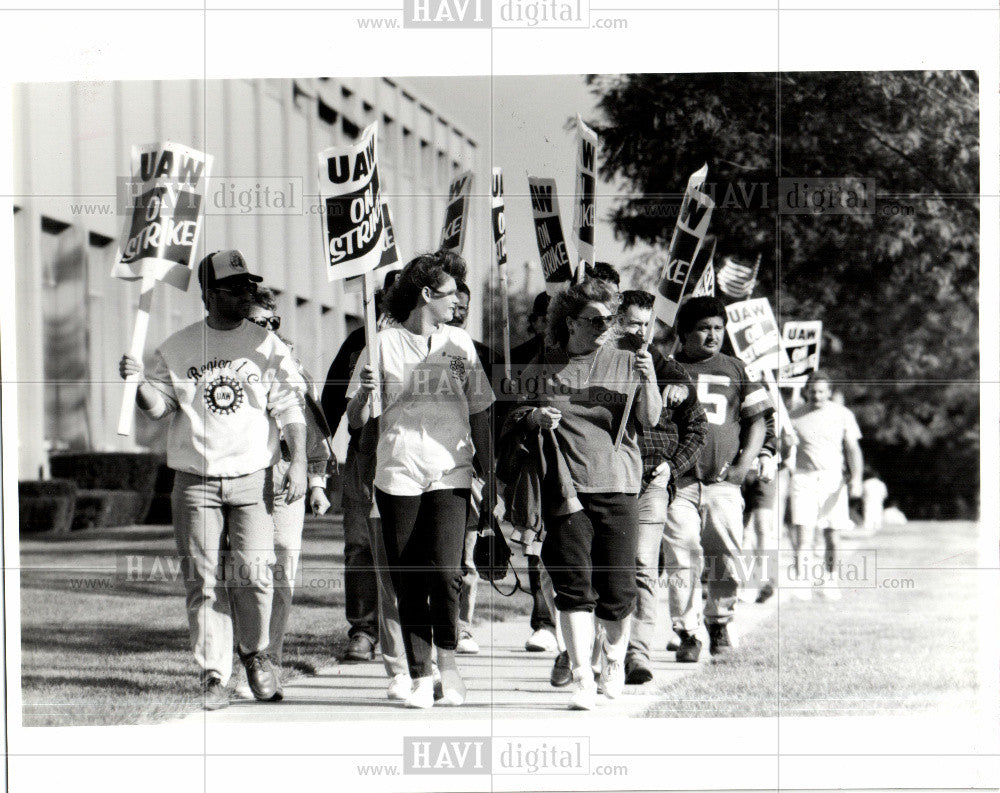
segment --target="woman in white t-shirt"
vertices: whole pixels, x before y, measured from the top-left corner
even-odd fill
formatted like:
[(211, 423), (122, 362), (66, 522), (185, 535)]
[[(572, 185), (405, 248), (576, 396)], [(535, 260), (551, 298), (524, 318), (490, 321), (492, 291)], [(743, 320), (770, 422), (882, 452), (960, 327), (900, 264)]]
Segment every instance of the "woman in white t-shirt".
[(362, 353), (348, 389), (348, 419), (353, 427), (363, 426), (371, 416), (371, 394), (379, 387), (381, 397), (375, 487), (388, 560), (398, 600), (400, 619), (413, 688), (406, 705), (425, 709), (434, 705), (431, 646), (436, 647), (444, 704), (459, 705), (465, 701), (466, 690), (455, 664), (461, 567), (474, 456), (478, 458), (482, 471), (491, 474), (489, 409), (495, 398), (468, 332), (448, 325), (458, 301), (457, 282), (464, 279), (466, 268), (462, 258), (447, 250), (417, 257), (406, 266), (384, 299), (384, 310), (399, 324), (377, 332), (378, 373), (365, 363), (368, 354)]

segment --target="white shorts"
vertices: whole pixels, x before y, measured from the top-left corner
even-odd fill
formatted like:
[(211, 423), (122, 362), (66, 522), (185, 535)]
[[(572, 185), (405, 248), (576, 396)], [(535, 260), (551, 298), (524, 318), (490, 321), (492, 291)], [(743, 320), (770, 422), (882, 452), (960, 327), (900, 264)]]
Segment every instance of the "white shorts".
[(847, 489), (841, 471), (796, 472), (792, 474), (790, 487), (792, 524), (808, 528), (840, 529), (849, 518)]

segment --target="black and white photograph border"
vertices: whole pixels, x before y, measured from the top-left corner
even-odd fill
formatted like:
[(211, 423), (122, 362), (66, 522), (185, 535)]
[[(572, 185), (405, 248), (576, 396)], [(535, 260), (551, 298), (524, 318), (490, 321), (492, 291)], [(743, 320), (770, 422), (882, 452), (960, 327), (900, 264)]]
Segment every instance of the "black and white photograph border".
[[(373, 24), (417, 13), (408, 0), (401, 9), (337, 9), (3, 10), (0, 40), (11, 101), (0, 120), (11, 136), (0, 169), (11, 205), (0, 226), (13, 267), (3, 269), (2, 352), (6, 783), (11, 791), (71, 784), (77, 789), (220, 787), (235, 780), (367, 790), (585, 790), (995, 788), (1000, 784), (997, 717), (998, 475), (998, 205), (998, 16), (993, 8), (834, 11), (820, 8), (675, 9), (592, 2), (586, 25), (511, 27), (497, 16), (532, 4), (492, 2), (493, 28), (452, 29)], [(317, 152), (353, 140), (370, 121), (379, 120), (379, 171), (402, 262), (438, 246), (452, 177), (469, 168), (474, 176), (464, 247), (471, 297), (467, 327), (475, 338), (498, 346), (502, 319), (489, 211), (491, 167), (504, 167), (512, 342), (526, 340), (532, 299), (543, 288), (526, 175), (553, 177), (569, 248), (574, 219), (576, 112), (599, 133), (595, 257), (619, 268), (622, 289), (654, 289), (688, 175), (708, 161), (716, 276), (759, 265), (753, 297), (769, 298), (778, 322), (823, 318), (822, 363), (862, 427), (862, 448), (910, 522), (872, 533), (841, 533), (841, 566), (856, 575), (841, 601), (802, 601), (790, 590), (763, 604), (737, 604), (735, 664), (700, 662), (682, 670), (666, 650), (665, 592), (652, 662), (658, 679), (588, 712), (570, 711), (568, 690), (548, 685), (554, 652), (528, 652), (530, 598), (505, 598), (482, 580), (472, 631), (481, 652), (457, 658), (470, 693), (462, 708), (405, 709), (386, 700), (381, 662), (344, 663), (349, 642), (338, 477), (331, 479), (332, 517), (306, 517), (301, 569), (285, 646), (285, 699), (280, 702), (240, 702), (210, 713), (196, 705), (198, 670), (191, 655), (168, 506), (156, 468), (165, 448), (163, 431), (137, 411), (132, 439), (116, 434), (123, 388), (117, 361), (129, 345), (141, 285), (110, 276), (126, 218), (121, 193), (132, 174), (131, 145), (175, 140), (214, 157), (197, 254), (236, 247), (276, 294), (281, 326), (305, 369), (321, 380), (346, 333), (363, 324), (362, 294), (326, 277), (316, 178)], [(204, 314), (194, 283), (186, 291), (156, 286), (145, 349), (147, 367), (159, 342)], [(824, 214), (778, 210), (783, 194), (818, 176), (829, 189), (870, 191), (877, 205), (867, 221), (841, 202)], [(44, 522), (43, 483), (76, 474), (86, 507), (64, 515), (65, 533), (26, 533), (25, 514)], [(663, 100), (654, 117), (678, 150), (651, 141), (641, 91)], [(100, 476), (147, 480), (148, 493), (117, 494)], [(869, 126), (879, 94), (889, 109), (882, 128)], [(840, 137), (856, 146), (849, 156), (819, 149)], [(344, 467), (346, 429), (335, 427), (334, 452)], [(526, 563), (515, 545), (514, 568), (527, 586)], [(980, 459), (959, 456), (975, 439)], [(130, 467), (102, 469), (116, 455)]]

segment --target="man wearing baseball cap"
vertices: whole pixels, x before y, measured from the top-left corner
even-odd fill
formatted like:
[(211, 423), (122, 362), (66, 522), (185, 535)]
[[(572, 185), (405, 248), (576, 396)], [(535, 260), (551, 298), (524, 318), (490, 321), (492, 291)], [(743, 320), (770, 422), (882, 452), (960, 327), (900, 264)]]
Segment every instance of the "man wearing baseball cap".
[[(225, 707), (229, 701), (227, 687), (231, 675), (234, 624), (239, 655), (245, 666), (251, 690), (258, 701), (281, 698), (275, 666), (266, 653), (272, 597), (273, 523), (270, 513), (274, 488), (280, 488), (288, 503), (304, 496), (306, 480), (304, 385), (286, 345), (275, 334), (243, 319), (261, 277), (250, 274), (240, 251), (230, 250), (208, 254), (197, 267), (207, 317), (169, 336), (156, 351), (152, 371), (146, 374), (142, 363), (126, 353), (120, 361), (120, 376), (139, 375), (137, 405), (154, 420), (170, 415), (166, 462), (175, 473), (172, 505), (175, 537), (182, 564), (191, 644), (202, 675), (202, 693), (205, 709)], [(279, 432), (289, 445), (292, 461), (283, 482), (272, 482), (271, 469), (280, 457)], [(225, 587), (232, 589), (233, 616)]]

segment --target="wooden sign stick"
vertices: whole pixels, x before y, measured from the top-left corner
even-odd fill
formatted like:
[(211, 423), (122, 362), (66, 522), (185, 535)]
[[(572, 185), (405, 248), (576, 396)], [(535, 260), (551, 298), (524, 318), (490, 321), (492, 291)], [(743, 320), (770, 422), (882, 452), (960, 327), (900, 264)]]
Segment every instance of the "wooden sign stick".
[[(377, 378), (380, 377), (380, 359), (378, 347), (375, 305), (376, 277), (373, 271), (368, 271), (363, 274), (363, 299), (367, 364), (371, 367)], [(377, 388), (371, 393), (371, 418), (378, 418), (382, 412), (380, 382)]]
[[(142, 362), (149, 321), (153, 290), (157, 280), (152, 276), (146, 275), (142, 277), (139, 305), (136, 316), (130, 349), (130, 355)], [(129, 436), (132, 430), (139, 379), (139, 375), (131, 375), (126, 379), (119, 417), (117, 432), (119, 436)]]

